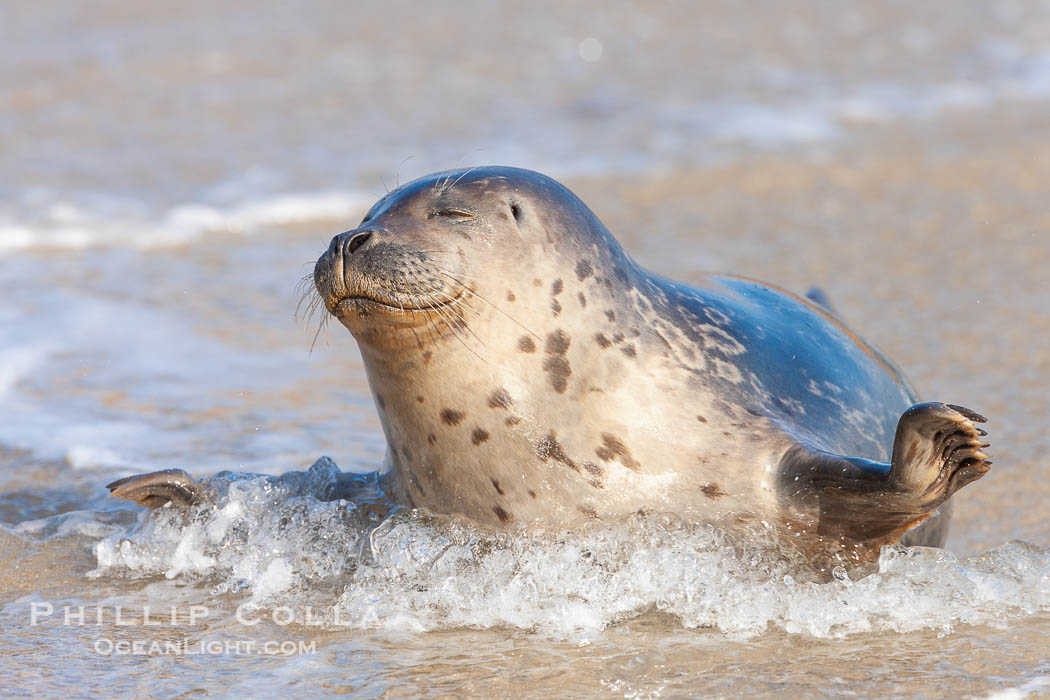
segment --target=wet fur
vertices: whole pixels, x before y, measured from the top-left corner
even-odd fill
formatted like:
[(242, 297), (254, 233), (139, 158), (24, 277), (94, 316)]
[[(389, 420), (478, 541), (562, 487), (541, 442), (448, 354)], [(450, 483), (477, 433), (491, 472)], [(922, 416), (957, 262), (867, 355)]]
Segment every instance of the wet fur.
[[(587, 207), (561, 184), (536, 173), (506, 168), (484, 168), (431, 175), (387, 194), (372, 208), (358, 228), (336, 236), (316, 264), (301, 305), (310, 314), (322, 306), (357, 338), (388, 445), (389, 476), (366, 489), (374, 497), (380, 488), (398, 502), (494, 528), (568, 528), (586, 520), (614, 518), (640, 510), (675, 512), (686, 519), (731, 522), (757, 518), (814, 553), (870, 560), (885, 543), (943, 544), (952, 494), (989, 471), (980, 415), (958, 405), (915, 403), (914, 392), (893, 365), (834, 316), (824, 294), (806, 300), (762, 282), (726, 275), (705, 275), (692, 288), (649, 273), (635, 264)], [(109, 485), (113, 495), (153, 507), (206, 500), (206, 490), (180, 469), (122, 479)], [(364, 493), (351, 475), (347, 493)]]
[[(915, 395), (895, 367), (830, 313), (823, 298), (816, 303), (751, 279), (711, 275), (688, 287), (647, 272), (634, 263), (591, 211), (565, 187), (539, 174), (507, 168), (481, 168), (433, 175), (400, 187), (377, 202), (358, 228), (336, 237), (314, 267), (315, 302), (337, 316), (358, 340), (387, 440), (399, 498), (439, 514), (459, 515), (486, 527), (568, 527), (581, 520), (614, 517), (642, 509), (674, 511), (699, 520), (749, 513), (781, 523), (805, 521), (805, 500), (783, 480), (785, 456), (793, 449), (887, 461), (900, 415), (915, 402)], [(946, 512), (929, 528), (908, 533), (914, 542), (941, 544)]]

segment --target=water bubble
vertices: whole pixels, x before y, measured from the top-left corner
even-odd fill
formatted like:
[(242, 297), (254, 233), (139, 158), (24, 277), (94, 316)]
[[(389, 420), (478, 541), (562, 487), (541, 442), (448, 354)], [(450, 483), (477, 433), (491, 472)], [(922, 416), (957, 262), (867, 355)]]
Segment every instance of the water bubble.
[(843, 565), (836, 565), (831, 572), (834, 579), (848, 586), (853, 583), (846, 569)]
[(300, 620), (307, 605), (321, 625), (398, 631), (511, 627), (578, 641), (612, 625), (655, 610), (671, 616), (687, 628), (715, 628), (734, 636), (755, 636), (772, 628), (819, 638), (877, 632), (928, 629), (946, 636), (960, 624), (1004, 624), (1011, 619), (1050, 611), (1050, 549), (1016, 541), (967, 560), (930, 548), (884, 547), (877, 565), (859, 567), (838, 564), (823, 574), (759, 522), (723, 528), (659, 514), (638, 514), (622, 521), (593, 523), (570, 532), (492, 533), (409, 509), (378, 517), (358, 500), (338, 500), (331, 490), (346, 480), (333, 463), (325, 462), (308, 471), (273, 477), (217, 475), (207, 481), (214, 502), (186, 510), (165, 508), (147, 513), (125, 532), (99, 534), (96, 576), (162, 576), (205, 585), (214, 597), (234, 593), (258, 608), (290, 608)]
[(579, 56), (586, 62), (591, 63), (599, 61), (603, 54), (603, 44), (597, 39), (593, 37), (588, 37), (579, 42), (578, 48)]

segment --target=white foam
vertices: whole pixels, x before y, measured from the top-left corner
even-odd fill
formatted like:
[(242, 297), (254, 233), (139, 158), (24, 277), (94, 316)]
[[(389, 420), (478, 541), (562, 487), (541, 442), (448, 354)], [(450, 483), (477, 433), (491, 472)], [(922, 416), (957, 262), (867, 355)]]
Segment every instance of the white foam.
[(819, 104), (772, 109), (762, 106), (751, 106), (734, 109), (714, 130), (714, 141), (736, 142), (758, 147), (771, 148), (793, 145), (804, 145), (828, 141), (839, 135), (839, 130), (831, 114)]
[(816, 638), (931, 629), (947, 635), (960, 625), (1000, 625), (1050, 609), (1050, 550), (1014, 541), (971, 558), (960, 559), (945, 550), (887, 547), (871, 573), (838, 571), (827, 581), (777, 546), (764, 528), (728, 533), (709, 525), (685, 524), (671, 517), (639, 516), (620, 523), (597, 524), (569, 533), (493, 535), (456, 523), (436, 522), (418, 513), (399, 513), (376, 526), (362, 511), (346, 501), (320, 502), (316, 497), (337, 474), (332, 463), (323, 461), (306, 473), (291, 473), (277, 480), (214, 478), (218, 502), (187, 514), (168, 507), (146, 517), (134, 532), (107, 536), (96, 545), (97, 575), (163, 575), (213, 583), (216, 591), (246, 591), (255, 605), (310, 607), (326, 611), (325, 624), (387, 630), (515, 627), (563, 637), (580, 637), (653, 609), (673, 615), (687, 628), (713, 627), (731, 635), (754, 636), (772, 628)]
[(36, 244), (39, 237), (38, 233), (26, 226), (11, 222), (0, 222), (0, 254), (7, 253), (17, 250), (29, 248)]
[(0, 399), (7, 397), (21, 379), (29, 375), (37, 366), (50, 349), (45, 346), (38, 343), (20, 347), (9, 347), (0, 349)]
[(250, 235), (268, 227), (315, 221), (345, 220), (351, 221), (360, 216), (375, 199), (373, 195), (351, 192), (319, 191), (304, 193), (286, 193), (248, 198), (226, 206), (197, 203), (185, 203), (174, 206), (152, 217), (145, 213), (143, 205), (131, 201), (115, 203), (111, 198), (79, 204), (63, 201), (54, 202), (39, 216), (33, 207), (29, 213), (8, 211), (0, 215), (0, 255), (31, 249), (80, 249), (96, 246), (127, 246), (146, 249), (185, 244), (207, 233), (220, 232)]
[(130, 466), (130, 462), (122, 457), (114, 450), (108, 448), (91, 445), (79, 445), (71, 447), (67, 452), (66, 457), (67, 463), (74, 469), (88, 469), (108, 467), (117, 467)]
[[(287, 457), (290, 464), (300, 463), (304, 440), (286, 431), (257, 430), (247, 421), (206, 420), (185, 422), (186, 413), (205, 412), (234, 392), (258, 385), (258, 377), (266, 376), (269, 388), (296, 381), (312, 368), (305, 362), (307, 347), (287, 349), (290, 361), (281, 361), (282, 349), (262, 351), (243, 347), (233, 354), (223, 342), (202, 334), (180, 310), (140, 301), (132, 295), (93, 293), (56, 286), (26, 284), (47, 273), (50, 262), (30, 259), (6, 266), (7, 275), (0, 283), (15, 293), (9, 305), (0, 305), (0, 321), (5, 333), (0, 353), (0, 443), (9, 448), (30, 450), (39, 459), (64, 460), (74, 469), (120, 469), (125, 473), (170, 467), (191, 459), (195, 469), (214, 471), (244, 464), (261, 471)], [(119, 260), (111, 269), (119, 275)]]
[[(570, 120), (555, 132), (510, 113), (498, 134), (471, 134), (467, 142), (444, 143), (436, 152), (436, 168), (448, 154), (469, 151), (480, 137), (485, 144), (485, 160), (538, 168), (558, 177), (616, 172), (659, 171), (670, 164), (731, 156), (737, 147), (772, 149), (813, 145), (842, 139), (844, 127), (934, 118), (946, 112), (983, 109), (1005, 101), (1044, 101), (1050, 98), (1050, 50), (1034, 51), (1006, 41), (989, 39), (963, 57), (974, 65), (973, 77), (946, 77), (938, 81), (840, 82), (830, 77), (766, 67), (765, 72), (777, 75), (773, 94), (753, 94), (748, 89), (707, 100), (657, 101), (621, 98), (612, 90), (607, 108), (618, 110), (623, 118), (594, 124)], [(192, 201), (146, 204), (135, 196), (157, 200), (156, 192), (68, 192), (29, 188), (0, 203), (0, 254), (33, 249), (77, 249), (96, 246), (164, 247), (188, 243), (211, 231), (249, 235), (266, 227), (311, 221), (354, 220), (377, 198), (372, 192), (344, 190), (274, 191), (287, 185), (273, 173), (238, 171), (216, 186), (184, 183)], [(308, 173), (313, 182), (343, 182), (359, 176), (361, 170), (349, 171), (340, 163), (320, 163), (322, 174)], [(362, 154), (360, 162), (382, 167), (397, 158), (383, 147)], [(598, 155), (577, 130), (606, 130), (599, 140), (609, 145)], [(514, 141), (499, 138), (503, 133), (515, 133)]]
[(21, 522), (13, 529), (17, 534), (34, 536), (38, 538), (84, 536), (97, 539), (109, 536), (118, 536), (125, 529), (115, 521), (119, 518), (112, 513), (100, 513), (89, 511), (69, 511), (52, 517)]
[(283, 558), (278, 558), (269, 562), (266, 568), (257, 578), (254, 583), (253, 592), (262, 599), (269, 599), (291, 587), (294, 580), (294, 568)]
[(1050, 689), (1050, 676), (1038, 676), (1027, 681), (1019, 686), (995, 692), (987, 696), (987, 700), (1022, 700), (1034, 693), (1042, 691), (1046, 689)]

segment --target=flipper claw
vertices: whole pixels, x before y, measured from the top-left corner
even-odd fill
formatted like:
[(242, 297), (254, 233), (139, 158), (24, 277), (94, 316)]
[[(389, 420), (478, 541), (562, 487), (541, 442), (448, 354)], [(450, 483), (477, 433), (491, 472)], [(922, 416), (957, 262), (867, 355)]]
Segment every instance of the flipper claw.
[(946, 406), (961, 414), (971, 421), (982, 423), (988, 422), (986, 418), (972, 410), (962, 406), (951, 404), (940, 404)]

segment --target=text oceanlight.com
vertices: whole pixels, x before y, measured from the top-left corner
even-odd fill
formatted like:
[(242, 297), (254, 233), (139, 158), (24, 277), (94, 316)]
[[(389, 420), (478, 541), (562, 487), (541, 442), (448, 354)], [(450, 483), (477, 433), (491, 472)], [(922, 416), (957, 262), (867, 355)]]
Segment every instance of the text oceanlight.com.
[(304, 654), (312, 654), (316, 652), (316, 641), (238, 640), (117, 640), (107, 637), (102, 637), (94, 641), (93, 647), (95, 652), (105, 656), (120, 655), (251, 655), (290, 656)]
[[(152, 633), (193, 627), (204, 628), (212, 611), (204, 605), (158, 607), (145, 605), (139, 608), (120, 606), (57, 605), (40, 601), (29, 603), (29, 621), (32, 626), (97, 626), (111, 631), (93, 640), (92, 647), (96, 653), (107, 656), (132, 655), (245, 655), (288, 656), (316, 653), (316, 640), (206, 639), (186, 637), (159, 638)], [(309, 607), (298, 611), (285, 607), (264, 611), (244, 603), (234, 613), (235, 622), (248, 628), (254, 628), (262, 622), (273, 623), (279, 626), (296, 625), (350, 625), (350, 621), (340, 620), (338, 607), (317, 612)], [(114, 627), (130, 630), (149, 628), (152, 634), (144, 639), (115, 634)], [(224, 625), (230, 621), (226, 615), (216, 615)]]

